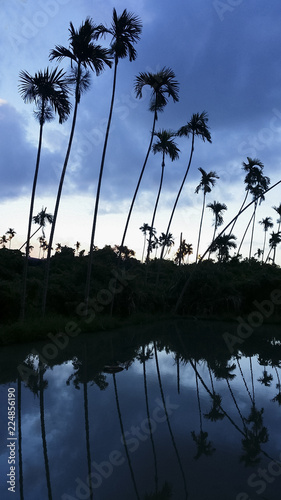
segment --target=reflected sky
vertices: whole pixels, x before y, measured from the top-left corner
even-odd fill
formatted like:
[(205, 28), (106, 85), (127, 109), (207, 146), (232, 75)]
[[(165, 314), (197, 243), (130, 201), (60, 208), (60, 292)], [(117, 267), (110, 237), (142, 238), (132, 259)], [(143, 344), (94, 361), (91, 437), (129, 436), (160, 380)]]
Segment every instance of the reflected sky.
[[(271, 401), (279, 391), (276, 387), (281, 371), (278, 367), (261, 365), (258, 356), (228, 359), (228, 366), (236, 365), (229, 373), (233, 378), (218, 378), (218, 374), (207, 359), (180, 359), (177, 364), (177, 354), (170, 350), (158, 350), (159, 374), (157, 368), (153, 342), (145, 342), (145, 354), (150, 349), (150, 357), (145, 362), (145, 379), (141, 345), (136, 349), (134, 358), (128, 357), (125, 369), (125, 357), (119, 362), (124, 369), (117, 373), (102, 373), (98, 364), (102, 359), (95, 345), (95, 356), (84, 338), (86, 349), (82, 349), (78, 358), (48, 367), (43, 374), (44, 390), (37, 370), (37, 385), (31, 383), (33, 390), (21, 381), (22, 480), (24, 496), (20, 496), (19, 477), (19, 464), (17, 463), (17, 492), (12, 498), (30, 500), (75, 500), (91, 498), (101, 500), (112, 498), (123, 500), (169, 498), (177, 500), (185, 499), (248, 500), (258, 498), (276, 500), (280, 498), (281, 470), (273, 460), (281, 460), (280, 415), (281, 409), (277, 402)], [(259, 463), (249, 466), (241, 462), (243, 438), (255, 426), (256, 431), (266, 428), (269, 440), (260, 444)], [(10, 498), (5, 483), (5, 475), (8, 471), (6, 442), (7, 432), (4, 423), (1, 427), (1, 452), (0, 459), (1, 473), (0, 499)], [(207, 417), (214, 403), (213, 393), (221, 396), (220, 419), (213, 421)], [(0, 400), (5, 402), (8, 386), (19, 388), (16, 379), (0, 386)], [(209, 445), (198, 459), (196, 440), (202, 436)], [(165, 481), (171, 486), (172, 496), (151, 496), (164, 487)], [(259, 414), (255, 422), (247, 422), (253, 406)], [(261, 381), (264, 370), (272, 377), (267, 387)], [(151, 420), (151, 430), (148, 423), (145, 389), (146, 382), (148, 408)], [(0, 417), (5, 424), (6, 408), (2, 403)], [(92, 498), (89, 486), (89, 469), (92, 475)]]

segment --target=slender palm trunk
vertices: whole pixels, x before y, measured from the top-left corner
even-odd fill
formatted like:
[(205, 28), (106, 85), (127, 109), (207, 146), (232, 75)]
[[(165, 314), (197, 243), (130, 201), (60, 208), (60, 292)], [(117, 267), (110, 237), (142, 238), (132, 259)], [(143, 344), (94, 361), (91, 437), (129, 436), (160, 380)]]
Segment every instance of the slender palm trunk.
[(251, 217), (244, 232), (243, 236), (240, 243), (237, 253), (237, 255), (239, 255), (241, 248), (241, 247), (243, 243), (249, 228), (251, 223), (254, 216), (254, 212), (253, 212)]
[[(37, 228), (35, 232), (29, 237), (29, 242), (33, 237), (41, 228), (41, 225), (39, 228)], [(28, 240), (18, 249), (20, 250), (27, 244)]]
[(265, 249), (266, 241), (266, 237), (267, 231), (268, 230), (264, 229), (264, 234), (265, 232), (264, 237), (263, 249), (262, 254), (262, 263), (264, 260)]
[(160, 183), (157, 197), (154, 209), (151, 225), (150, 228), (151, 226), (149, 237), (148, 247), (146, 261), (147, 262), (149, 261), (149, 257), (151, 250), (151, 242), (153, 231), (154, 223), (157, 209), (161, 191), (163, 182), (164, 171), (165, 163), (164, 158), (165, 160), (165, 154), (163, 151), (163, 157), (161, 174)]
[[(167, 227), (166, 234), (166, 238), (169, 233), (170, 229), (176, 207), (185, 182), (187, 176), (191, 165), (194, 149), (194, 140), (195, 136), (193, 132), (192, 138), (192, 142), (190, 156), (187, 168), (184, 176), (173, 207), (169, 222)], [(161, 251), (160, 259), (162, 259), (164, 254), (165, 244), (164, 244)]]
[(23, 274), (23, 282), (21, 302), (21, 310), (20, 317), (21, 321), (24, 321), (25, 315), (26, 298), (27, 278), (28, 270), (29, 248), (33, 212), (36, 188), (40, 162), (42, 142), (43, 131), (44, 101), (43, 101), (42, 105), (39, 138), (37, 156), (35, 171), (32, 190), (29, 215), (28, 228), (26, 246), (26, 251), (24, 267)]
[(158, 490), (158, 475), (157, 460), (155, 447), (152, 430), (151, 423), (149, 407), (148, 400), (147, 381), (146, 376), (145, 355), (145, 349), (144, 344), (142, 348), (143, 366), (144, 388), (145, 394), (146, 410), (149, 429), (150, 439), (152, 447), (152, 451), (154, 460), (155, 480), (155, 491), (157, 494)]
[(40, 411), (41, 429), (43, 446), (43, 450), (45, 467), (46, 480), (47, 484), (48, 494), (48, 500), (52, 500), (52, 493), (50, 475), (48, 456), (47, 449), (47, 445), (45, 425), (44, 414), (44, 395), (43, 372), (43, 366), (41, 361), (39, 359), (39, 366), (40, 388)]
[(256, 211), (257, 207), (257, 203), (256, 201), (254, 208), (253, 216), (252, 229), (250, 244), (249, 255), (249, 259), (251, 258), (252, 248), (254, 232), (255, 223)]
[(151, 136), (148, 148), (144, 162), (139, 178), (133, 197), (129, 211), (126, 222), (123, 235), (122, 240), (120, 247), (122, 248), (124, 245), (125, 240), (131, 215), (134, 205), (138, 192), (139, 188), (145, 169), (151, 149), (154, 136), (156, 120), (157, 120), (157, 112), (155, 109), (153, 123), (151, 134)]
[[(275, 246), (273, 256), (273, 263), (275, 263), (276, 251), (277, 246)], [(280, 232), (281, 222), (281, 217), (280, 215), (280, 220), (279, 220), (277, 232)]]
[(205, 203), (206, 193), (204, 192), (203, 198), (203, 202), (201, 218), (200, 222), (198, 238), (197, 247), (196, 255), (196, 259), (195, 263), (197, 263), (199, 252), (199, 248), (201, 235), (202, 225), (204, 213), (205, 207)]
[(144, 232), (144, 241), (142, 254), (142, 258), (141, 262), (143, 262), (144, 258), (144, 255), (146, 243), (146, 232)]
[(54, 235), (56, 223), (59, 207), (63, 184), (71, 150), (74, 134), (76, 122), (77, 114), (79, 99), (78, 97), (79, 85), (81, 74), (81, 69), (78, 65), (78, 81), (76, 85), (75, 103), (72, 123), (70, 135), (66, 154), (62, 171), (59, 185), (55, 207), (53, 220), (50, 234), (46, 264), (43, 289), (42, 314), (45, 315), (48, 287), (49, 282), (50, 266), (51, 253)]
[(246, 202), (248, 196), (249, 190), (247, 190), (246, 193), (245, 197), (240, 208), (237, 216), (234, 220), (231, 228), (229, 234), (230, 236), (232, 233), (234, 228), (237, 221), (238, 217), (243, 209)]
[(101, 162), (98, 182), (94, 213), (90, 246), (88, 264), (86, 281), (85, 300), (86, 305), (88, 305), (90, 290), (90, 286), (92, 266), (94, 243), (95, 234), (99, 203), (101, 186), (102, 179), (105, 159), (110, 128), (113, 110), (115, 96), (116, 82), (118, 59), (119, 58), (115, 58), (113, 85), (111, 103), (106, 132)]
[[(215, 223), (213, 235), (212, 239), (212, 243), (210, 244), (212, 245), (215, 239), (215, 235), (217, 228), (217, 219), (216, 217)], [(210, 247), (208, 258), (210, 258), (211, 251), (211, 245)]]

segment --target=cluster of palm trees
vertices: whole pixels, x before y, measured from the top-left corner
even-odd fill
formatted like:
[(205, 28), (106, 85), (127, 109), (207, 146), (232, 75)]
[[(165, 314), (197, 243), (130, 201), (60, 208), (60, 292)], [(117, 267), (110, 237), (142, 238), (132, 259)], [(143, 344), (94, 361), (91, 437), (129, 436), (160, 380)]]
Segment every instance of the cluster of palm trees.
[(13, 228), (9, 228), (6, 232), (6, 233), (1, 236), (0, 239), (0, 243), (2, 246), (2, 248), (5, 248), (7, 243), (8, 245), (9, 243), (9, 248), (11, 248), (11, 242), (14, 237), (16, 233), (16, 232)]
[[(20, 72), (19, 91), (24, 101), (34, 103), (36, 108), (35, 116), (39, 123), (39, 139), (30, 204), (27, 235), (25, 246), (25, 261), (23, 279), (21, 319), (25, 314), (26, 290), (32, 221), (36, 222), (33, 214), (41, 156), (44, 125), (57, 115), (61, 124), (65, 122), (72, 112), (72, 122), (65, 157), (62, 167), (53, 216), (49, 214), (48, 221), (51, 225), (49, 243), (44, 243), (47, 254), (42, 302), (42, 313), (45, 314), (50, 271), (50, 261), (56, 225), (65, 177), (70, 156), (78, 114), (78, 109), (83, 95), (89, 88), (91, 70), (97, 77), (107, 68), (114, 67), (112, 92), (99, 172), (94, 208), (87, 273), (85, 277), (85, 301), (88, 305), (92, 273), (93, 253), (95, 249), (95, 237), (104, 168), (114, 105), (118, 67), (121, 60), (128, 57), (130, 62), (136, 59), (137, 53), (134, 45), (139, 41), (142, 30), (142, 23), (138, 16), (125, 10), (119, 16), (114, 7), (111, 26), (97, 25), (88, 17), (77, 30), (70, 22), (69, 33), (69, 47), (57, 45), (50, 52), (50, 61), (69, 61), (71, 66), (70, 74), (57, 67), (36, 72), (34, 76), (25, 71)], [(144, 87), (150, 87), (151, 93), (149, 109), (153, 115), (152, 126), (147, 150), (132, 199), (119, 248), (122, 253), (132, 212), (150, 153), (161, 153), (161, 178), (150, 225), (141, 230), (149, 233), (146, 257), (146, 263), (150, 258), (151, 251), (161, 245), (160, 260), (173, 244), (173, 238), (170, 232), (171, 223), (191, 165), (195, 146), (195, 138), (211, 143), (211, 136), (208, 126), (208, 117), (206, 112), (193, 114), (190, 120), (176, 132), (162, 129), (156, 132), (156, 125), (159, 113), (163, 111), (170, 98), (176, 103), (179, 99), (179, 85), (172, 69), (164, 66), (158, 73), (142, 72), (135, 78), (135, 93), (137, 98), (142, 98)], [(186, 169), (172, 209), (166, 231), (157, 239), (154, 225), (164, 178), (165, 163), (167, 156), (172, 162), (179, 158), (179, 149), (175, 141), (175, 137), (191, 138), (191, 147)], [(243, 212), (248, 195), (252, 194), (255, 200), (253, 213), (251, 218), (252, 228), (250, 254), (251, 258), (252, 245), (257, 206), (263, 200), (269, 184), (269, 178), (263, 175), (263, 164), (258, 160), (248, 159), (248, 163), (243, 164), (246, 172), (246, 195), (237, 217)], [(216, 236), (216, 231), (222, 221), (221, 212), (227, 208), (224, 204), (217, 205), (209, 206), (214, 212), (215, 218), (213, 240), (208, 250), (209, 254), (218, 250), (219, 261), (229, 258), (229, 248), (235, 248), (235, 237), (231, 234), (237, 218), (234, 222), (229, 234)], [(206, 195), (210, 192), (219, 176), (214, 172), (206, 172), (203, 168), (199, 168), (202, 178), (195, 192), (203, 191), (203, 202), (196, 253), (196, 263), (199, 259), (199, 250)], [(98, 43), (101, 37), (111, 36), (109, 48), (104, 48)], [(181, 263), (183, 256), (191, 254), (191, 249), (182, 247), (177, 257)], [(273, 248), (281, 234), (279, 230), (269, 241)], [(70, 95), (74, 95), (74, 104), (70, 102)], [(43, 231), (44, 224), (39, 224)], [(2, 236), (2, 244), (6, 243)]]

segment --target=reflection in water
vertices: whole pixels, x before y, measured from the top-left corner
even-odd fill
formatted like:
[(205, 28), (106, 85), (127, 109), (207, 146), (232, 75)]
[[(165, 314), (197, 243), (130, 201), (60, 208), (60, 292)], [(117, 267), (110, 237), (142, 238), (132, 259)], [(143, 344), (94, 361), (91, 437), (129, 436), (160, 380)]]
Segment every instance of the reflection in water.
[[(174, 324), (168, 326), (165, 335), (155, 334), (156, 329), (139, 330), (137, 334), (130, 331), (98, 336), (81, 336), (47, 365), (25, 346), (13, 348), (13, 361), (1, 375), (1, 396), (6, 390), (6, 384), (17, 381), (18, 451), (18, 487), (15, 500), (44, 500), (103, 500), (113, 497), (118, 500), (177, 500), (210, 498), (210, 490), (215, 500), (236, 500), (239, 496), (253, 498), (259, 494), (258, 482), (248, 480), (255, 475), (259, 479), (259, 471), (273, 470), (272, 463), (280, 472), (265, 483), (265, 497), (275, 500), (279, 499), (281, 470), (278, 464), (281, 451), (278, 447), (281, 398), (280, 375), (281, 347), (268, 335), (239, 346), (240, 350), (230, 355), (220, 335), (213, 331), (213, 349), (208, 347), (210, 333), (200, 332), (194, 322), (186, 335), (183, 326)], [(17, 368), (20, 364), (25, 370), (26, 377), (22, 383)], [(0, 354), (0, 363), (9, 355), (7, 351)], [(6, 498), (6, 493), (0, 485), (0, 498)], [(39, 403), (39, 407), (34, 404), (34, 395)], [(8, 459), (2, 455), (4, 467)]]

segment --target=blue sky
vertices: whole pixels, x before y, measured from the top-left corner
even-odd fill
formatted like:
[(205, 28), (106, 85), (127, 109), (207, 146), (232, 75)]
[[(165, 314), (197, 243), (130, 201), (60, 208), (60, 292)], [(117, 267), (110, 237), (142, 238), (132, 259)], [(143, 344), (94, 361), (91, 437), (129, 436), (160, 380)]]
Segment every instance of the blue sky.
[[(149, 91), (139, 100), (134, 95), (134, 79), (142, 71), (156, 72), (165, 66), (172, 68), (180, 85), (179, 103), (170, 102), (158, 119), (157, 130), (167, 128), (175, 130), (189, 121), (193, 113), (207, 111), (213, 144), (196, 141), (193, 163), (171, 229), (178, 247), (180, 232), (195, 250), (203, 195), (193, 193), (200, 180), (199, 166), (207, 171), (214, 170), (221, 177), (206, 202), (219, 201), (226, 204), (225, 223), (229, 221), (239, 208), (244, 196), (244, 174), (240, 165), (249, 156), (258, 158), (265, 164), (264, 173), (270, 177), (272, 184), (280, 179), (281, 113), (280, 19), (281, 11), (279, 1), (273, 0), (267, 5), (261, 0), (190, 1), (144, 0), (111, 1), (69, 0), (1, 0), (0, 39), (1, 80), (0, 85), (1, 182), (0, 187), (0, 235), (12, 226), (17, 233), (11, 245), (17, 249), (25, 240), (30, 195), (37, 151), (38, 125), (33, 116), (33, 106), (23, 102), (18, 92), (18, 77), (21, 69), (32, 73), (56, 65), (48, 60), (50, 51), (56, 44), (68, 46), (68, 29), (70, 20), (77, 29), (88, 15), (97, 23), (110, 25), (113, 6), (120, 15), (125, 8), (139, 16), (143, 24), (141, 39), (136, 46), (138, 56), (136, 61), (123, 60), (119, 63), (115, 106), (105, 165), (95, 243), (99, 246), (120, 244), (129, 207), (147, 149), (152, 123), (152, 114), (148, 111)], [(73, 246), (77, 239), (88, 252), (98, 174), (112, 88), (113, 70), (106, 69), (100, 77), (92, 76), (91, 88), (82, 98), (78, 113), (76, 132), (62, 196), (54, 242)], [(56, 120), (45, 126), (42, 156), (34, 214), (44, 206), (52, 214), (72, 118), (60, 126)], [(149, 159), (125, 243), (140, 255), (143, 241), (139, 227), (145, 222), (150, 223), (161, 174), (161, 157), (152, 154)], [(162, 193), (155, 223), (158, 235), (166, 230), (168, 219), (188, 161), (191, 141), (179, 137), (177, 144), (181, 151), (180, 159), (171, 164), (167, 159)], [(280, 204), (280, 187), (276, 187), (258, 209), (257, 220), (270, 215), (275, 223), (277, 218), (271, 206)], [(207, 210), (203, 228), (202, 252), (212, 239), (212, 213)], [(235, 233), (239, 243), (250, 216), (248, 211), (236, 227)], [(262, 227), (257, 223), (254, 250), (262, 247), (263, 237)], [(241, 251), (247, 257), (249, 238)], [(37, 243), (35, 239), (33, 255), (37, 256)], [(101, 42), (108, 46), (110, 38)]]

